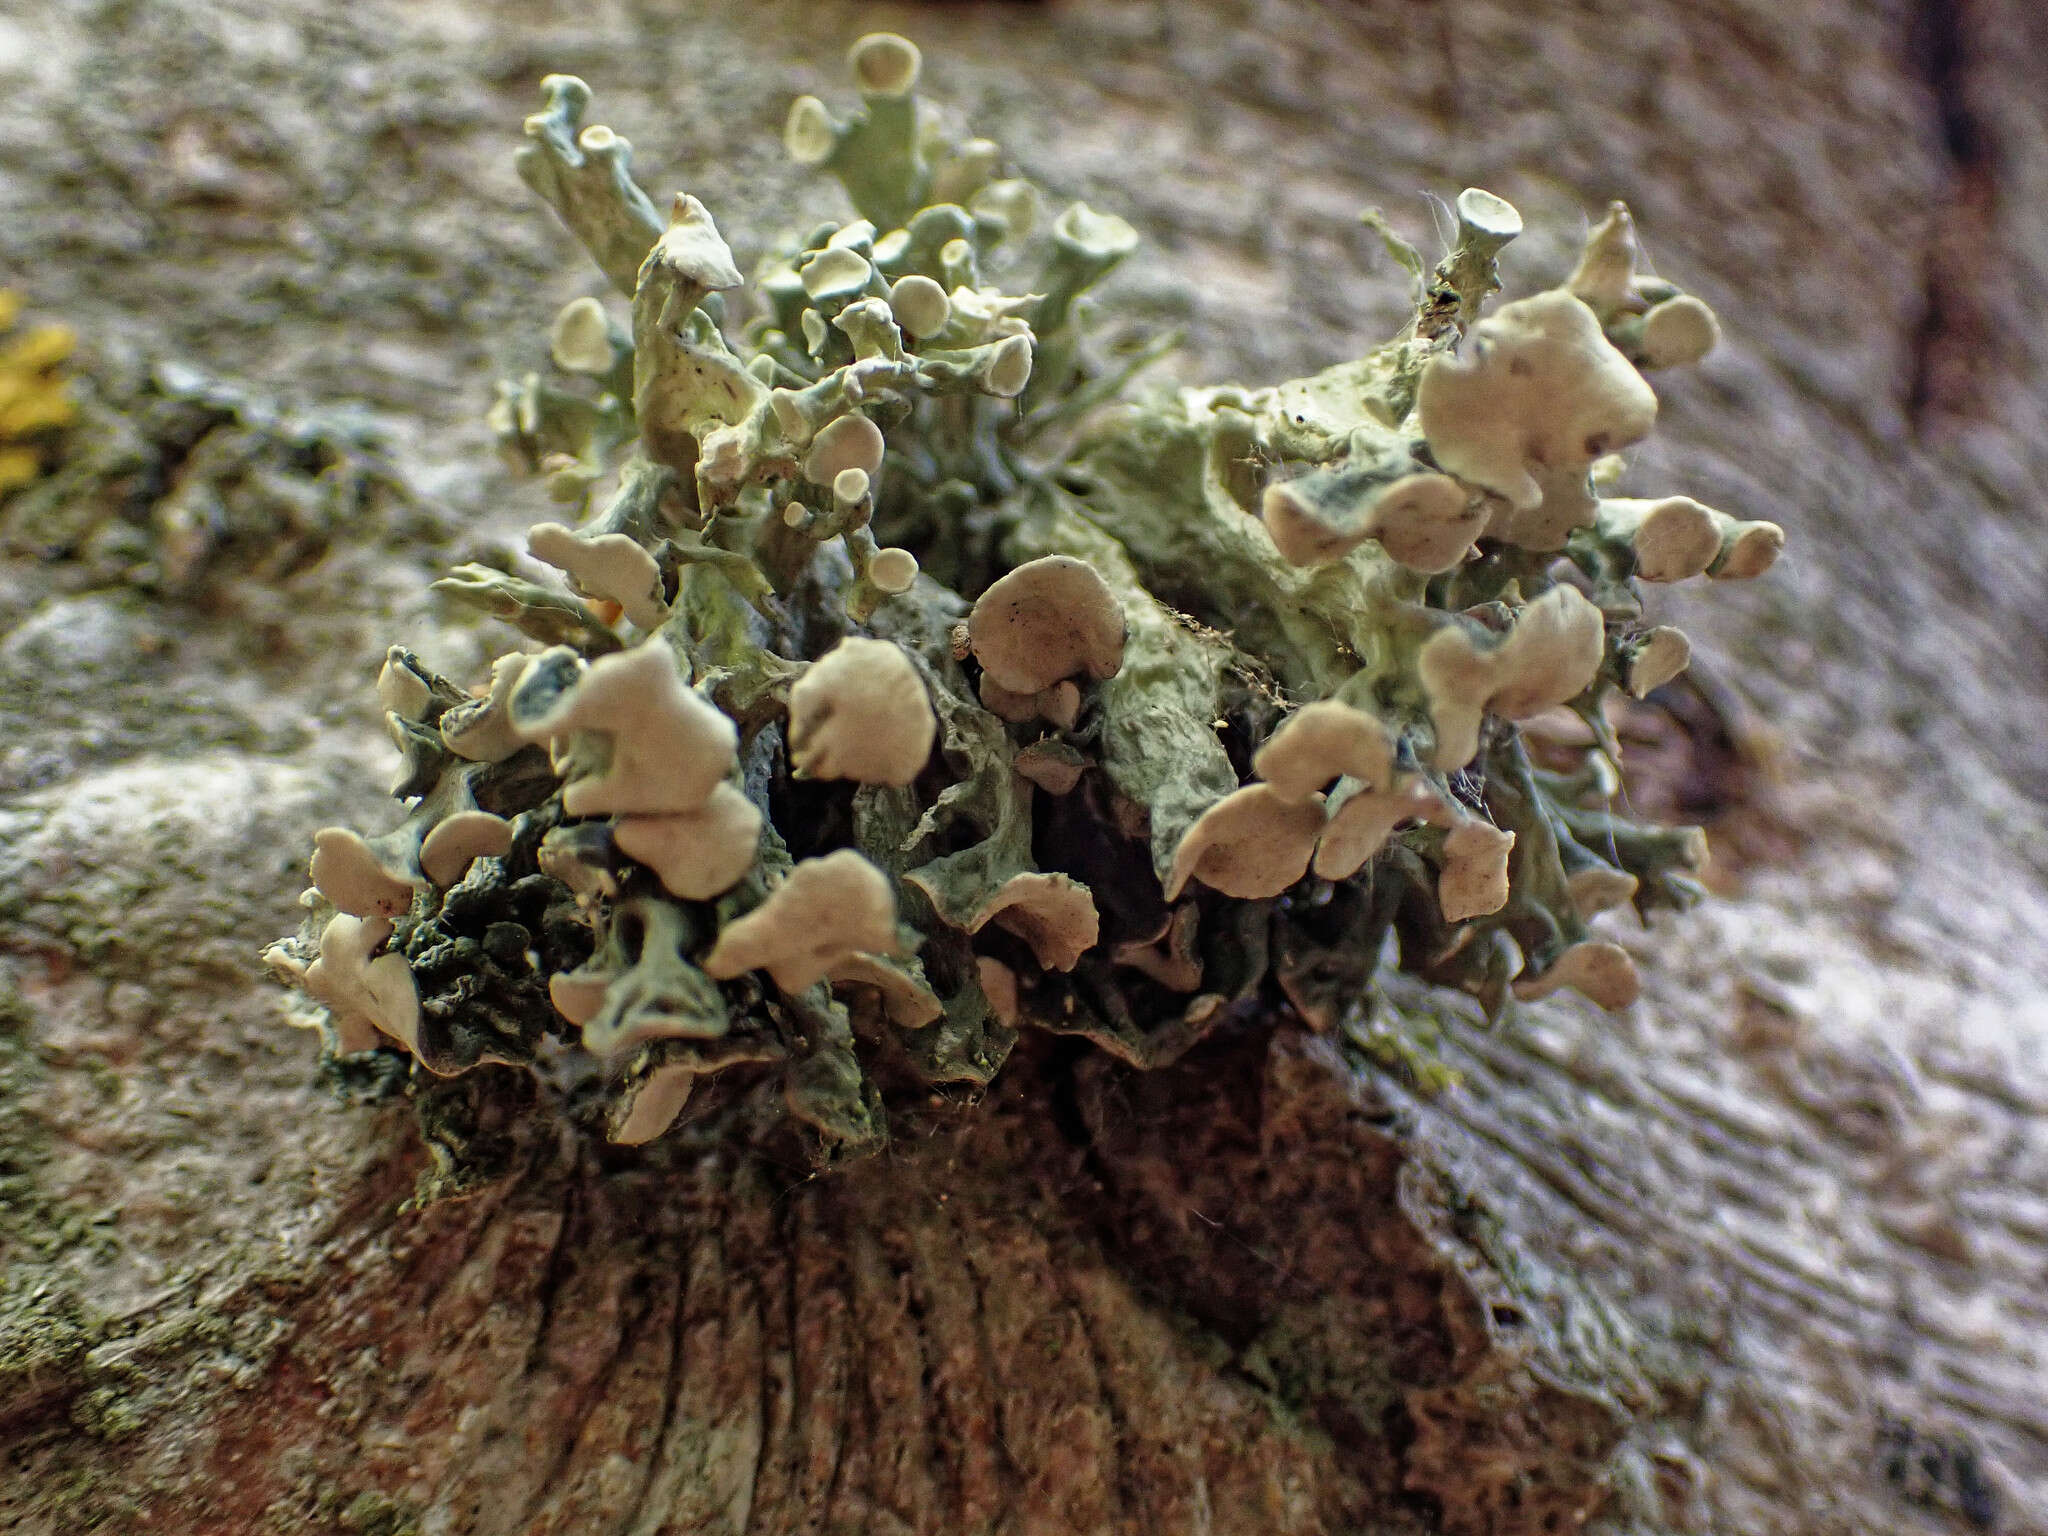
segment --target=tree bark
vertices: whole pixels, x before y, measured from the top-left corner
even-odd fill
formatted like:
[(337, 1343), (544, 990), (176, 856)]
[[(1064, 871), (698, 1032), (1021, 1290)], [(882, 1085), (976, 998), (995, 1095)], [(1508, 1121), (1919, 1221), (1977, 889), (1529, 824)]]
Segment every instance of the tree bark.
[[(2047, 546), (2036, 511), (2048, 464), (2046, 21), (2026, 0), (1552, 3), (1258, 0), (920, 7), (806, 3), (31, 3), (0, 20), (0, 273), (84, 333), (108, 401), (137, 399), (136, 358), (245, 379), (251, 405), (188, 429), (262, 436), (256, 402), (377, 411), (395, 476), (309, 570), (278, 570), (234, 547), (180, 594), (144, 592), (72, 548), (15, 553), (0, 570), (0, 1520), (23, 1531), (1565, 1532), (2048, 1532), (2048, 773), (2037, 747), (2048, 704)], [(884, 1157), (823, 1179), (691, 1139), (633, 1156), (545, 1133), (514, 1141), (507, 1178), (463, 1203), (404, 1208), (426, 1157), (407, 1115), (335, 1103), (252, 957), (290, 924), (312, 827), (376, 823), (384, 755), (367, 683), (391, 640), (471, 676), (486, 642), (427, 599), (426, 577), (542, 515), (537, 490), (489, 467), (488, 378), (529, 367), (554, 308), (595, 285), (508, 163), (542, 72), (583, 74), (652, 190), (696, 192), (747, 261), (767, 234), (833, 208), (776, 143), (788, 96), (832, 89), (845, 43), (883, 24), (917, 37), (931, 86), (1054, 191), (1125, 213), (1149, 238), (1117, 282), (1126, 303), (1188, 332), (1184, 376), (1266, 382), (1355, 351), (1398, 324), (1404, 289), (1355, 213), (1373, 203), (1426, 246), (1431, 193), (1480, 184), (1517, 202), (1531, 230), (1505, 264), (1511, 296), (1559, 279), (1589, 211), (1626, 198), (1658, 265), (1717, 307), (1727, 341), (1695, 378), (1659, 382), (1663, 419), (1630, 484), (1783, 522), (1791, 549), (1777, 573), (1709, 603), (1659, 594), (1698, 650), (1695, 707), (1642, 717), (1631, 789), (1639, 806), (1710, 824), (1718, 899), (1631, 937), (1647, 997), (1620, 1019), (1549, 1001), (1486, 1030), (1422, 991), (1397, 988), (1379, 1061), (1282, 1020), (1145, 1075), (1053, 1041), (1029, 1040), (983, 1103), (933, 1102)], [(240, 435), (211, 455), (183, 439), (103, 491), (132, 510), (198, 496)], [(1409, 1063), (1421, 1040), (1456, 1079), (1428, 1092)]]

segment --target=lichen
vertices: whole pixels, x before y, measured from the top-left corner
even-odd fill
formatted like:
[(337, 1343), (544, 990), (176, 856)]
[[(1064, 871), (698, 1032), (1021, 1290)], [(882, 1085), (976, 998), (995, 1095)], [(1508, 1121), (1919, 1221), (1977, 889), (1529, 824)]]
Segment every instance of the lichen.
[[(679, 192), (665, 218), (633, 180), (628, 142), (585, 118), (591, 89), (551, 75), (517, 163), (616, 291), (575, 300), (547, 327), (548, 366), (500, 385), (490, 424), (563, 511), (531, 532), (536, 566), (468, 564), (438, 586), (531, 642), (466, 688), (394, 648), (379, 683), (410, 812), (393, 832), (321, 831), (305, 928), (267, 955), (312, 997), (329, 1059), (405, 1056), (438, 1153), (435, 1188), (466, 1188), (461, 1148), (528, 1100), (463, 1086), (485, 1062), (536, 1069), (580, 1119), (629, 1144), (730, 1112), (796, 1129), (819, 1164), (881, 1146), (895, 1095), (990, 1082), (1023, 1026), (1080, 1037), (1141, 1068), (1171, 1063), (1216, 1027), (1292, 1013), (1434, 1081), (1426, 1044), (1374, 1023), (1374, 975), (1387, 964), (1500, 1009), (1568, 986), (1614, 1008), (1636, 994), (1631, 958), (1589, 924), (1601, 909), (1687, 906), (1706, 847), (1698, 830), (1642, 827), (1615, 813), (1620, 751), (1607, 706), (1669, 680), (1690, 656), (1682, 635), (1645, 621), (1639, 582), (1760, 574), (1783, 534), (1678, 497), (1608, 497), (1658, 408), (1642, 370), (1697, 361), (1719, 332), (1704, 304), (1638, 272), (1627, 211), (1615, 204), (1567, 282), (1486, 311), (1520, 215), (1477, 188), (1459, 196), (1457, 232), (1400, 335), (1313, 376), (1261, 388), (1141, 385), (1135, 368), (1161, 352), (1093, 291), (1139, 244), (1129, 224), (1077, 202), (1054, 217), (987, 139), (951, 140), (916, 102), (917, 49), (883, 34), (854, 45), (857, 109), (800, 99), (784, 133), (792, 155), (841, 181), (853, 214), (779, 239), (744, 280), (709, 208)], [(1525, 737), (1524, 722), (1564, 715), (1576, 730)]]
[(49, 469), (57, 435), (75, 419), (76, 405), (61, 369), (74, 349), (75, 338), (69, 327), (45, 323), (17, 331), (22, 302), (18, 293), (0, 288), (0, 499), (36, 480)]
[[(46, 372), (33, 410), (46, 425), (25, 447), (8, 446), (9, 399), (16, 385), (6, 360), (59, 330), (50, 328), (11, 349), (0, 348), (0, 550), (43, 560), (65, 591), (120, 584), (167, 596), (197, 594), (224, 574), (280, 583), (314, 566), (336, 546), (401, 532), (414, 537), (438, 533), (433, 514), (394, 471), (376, 426), (358, 409), (296, 407), (265, 391), (165, 359), (147, 359), (116, 349), (90, 357), (62, 383)], [(9, 495), (8, 456), (35, 469)]]

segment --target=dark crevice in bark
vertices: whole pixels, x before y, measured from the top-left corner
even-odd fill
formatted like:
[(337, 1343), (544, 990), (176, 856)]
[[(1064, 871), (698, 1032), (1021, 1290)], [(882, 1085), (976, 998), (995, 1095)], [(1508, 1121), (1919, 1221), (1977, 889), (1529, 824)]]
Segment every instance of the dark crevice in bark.
[(1977, 59), (1973, 33), (1979, 0), (1918, 0), (1909, 16), (1908, 59), (1932, 95), (1944, 171), (1944, 194), (1934, 209), (1922, 258), (1923, 309), (1912, 339), (1906, 411), (1915, 438), (1937, 440), (1950, 428), (1983, 415), (1996, 352), (1996, 337), (1987, 287), (1998, 257), (1999, 185), (1993, 141), (1970, 96)]
[[(654, 1309), (650, 1288), (635, 1282), (645, 1278), (645, 1270), (621, 1285), (620, 1308), (606, 1353), (558, 1412), (548, 1472), (536, 1480), (520, 1520), (520, 1529), (533, 1530), (557, 1498), (562, 1481), (574, 1463), (594, 1414), (610, 1399), (619, 1366), (639, 1339), (639, 1329)], [(588, 1187), (579, 1195), (573, 1182), (564, 1196), (563, 1229), (543, 1280), (543, 1323), (529, 1352), (525, 1371), (529, 1377), (544, 1366), (542, 1346), (547, 1337), (547, 1320), (554, 1318), (561, 1288), (576, 1270), (586, 1270), (603, 1261), (589, 1252), (586, 1240), (603, 1215), (602, 1209), (585, 1218), (587, 1202), (596, 1196)]]
[(1973, 164), (1985, 156), (1984, 134), (1966, 98), (1965, 84), (1968, 55), (1966, 28), (1972, 0), (1920, 0), (1911, 16), (1910, 54), (1915, 68), (1934, 92), (1942, 137), (1950, 157), (1959, 165)]
[(1103, 1495), (1114, 1501), (1107, 1514), (1120, 1522), (1126, 1509), (1147, 1507), (1144, 1490), (1133, 1486), (1134, 1456), (1138, 1426), (1133, 1425), (1114, 1391), (1114, 1361), (1090, 1320), (1087, 1304), (1073, 1276), (1063, 1268), (1055, 1277), (1061, 1299), (1072, 1318), (1076, 1332), (1085, 1345), (1091, 1364), (1098, 1402), (1107, 1417), (1110, 1443), (1115, 1459), (1112, 1475), (1102, 1478)]
[(583, 1203), (582, 1182), (577, 1169), (562, 1183), (559, 1206), (559, 1220), (554, 1241), (541, 1276), (538, 1300), (539, 1318), (523, 1367), (524, 1373), (531, 1377), (541, 1367), (553, 1325), (559, 1293), (574, 1269), (583, 1225), (579, 1217)]
[(686, 1261), (687, 1238), (684, 1233), (664, 1234), (676, 1251), (673, 1265), (676, 1290), (671, 1319), (668, 1368), (659, 1422), (649, 1441), (638, 1489), (625, 1518), (618, 1525), (620, 1536), (639, 1529), (646, 1504), (661, 1470), (661, 1452), (669, 1437), (681, 1397), (684, 1344), (690, 1298), (689, 1267)]
[[(452, 1242), (437, 1237), (419, 1243), (415, 1267), (407, 1280), (426, 1308), (476, 1261), (501, 1219), (534, 1180), (545, 1177), (545, 1167), (536, 1159), (530, 1159), (518, 1172), (498, 1185), (480, 1189), (454, 1207), (458, 1214), (449, 1223), (461, 1227), (460, 1236)], [(404, 1213), (405, 1194), (416, 1186), (419, 1169), (412, 1159), (402, 1156), (391, 1159), (389, 1181), (381, 1191), (383, 1217), (367, 1232), (351, 1237), (357, 1244), (381, 1242), (388, 1231), (397, 1230), (399, 1245), (407, 1244), (414, 1236)], [(410, 1139), (409, 1131), (394, 1130), (397, 1138)], [(394, 1128), (404, 1123), (395, 1115), (390, 1122)]]
[(1063, 1039), (1055, 1042), (1049, 1050), (1046, 1071), (1051, 1087), (1049, 1103), (1054, 1126), (1065, 1141), (1091, 1158), (1095, 1156), (1094, 1141), (1080, 1103), (1076, 1067), (1094, 1054), (1088, 1042), (1076, 1039)]
[[(832, 1314), (837, 1325), (829, 1338), (829, 1346), (813, 1364), (819, 1390), (824, 1386), (826, 1363), (832, 1367), (831, 1438), (827, 1449), (828, 1459), (806, 1511), (830, 1511), (837, 1507), (843, 1485), (849, 1447), (856, 1424), (860, 1383), (854, 1377), (854, 1355), (847, 1328), (851, 1313), (843, 1282), (832, 1287)], [(806, 1200), (803, 1233), (818, 1251), (815, 1271), (807, 1275), (802, 1265), (803, 1251), (800, 1247), (792, 1265), (792, 1310), (803, 1307), (804, 1280), (827, 1272), (836, 1281), (843, 1280), (845, 1246), (824, 1216), (825, 1195), (814, 1187)], [(823, 1523), (813, 1514), (809, 1522), (814, 1528)]]
[(759, 1339), (757, 1448), (749, 1478), (745, 1515), (738, 1536), (749, 1536), (763, 1507), (763, 1481), (776, 1470), (771, 1464), (786, 1453), (785, 1437), (793, 1390), (793, 1378), (777, 1369), (778, 1354), (793, 1361), (792, 1329), (785, 1333), (781, 1303), (788, 1290), (777, 1272), (789, 1269), (788, 1230), (779, 1230), (771, 1210), (763, 1224), (770, 1229), (766, 1250), (757, 1262), (751, 1290)]
[(996, 1354), (989, 1338), (984, 1278), (972, 1263), (974, 1238), (943, 1202), (940, 1216), (945, 1232), (957, 1249), (957, 1271), (965, 1279), (971, 1313), (970, 1322), (976, 1355), (992, 1395), (985, 1408), (995, 1461), (995, 1475), (1010, 1493), (1024, 1480), (1025, 1470), (1001, 1430), (1001, 1413)]

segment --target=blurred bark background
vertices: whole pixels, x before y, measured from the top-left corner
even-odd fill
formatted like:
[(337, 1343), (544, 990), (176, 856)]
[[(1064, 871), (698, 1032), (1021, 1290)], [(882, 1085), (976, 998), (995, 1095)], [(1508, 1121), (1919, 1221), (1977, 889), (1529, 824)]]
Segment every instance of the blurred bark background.
[[(0, 14), (0, 280), (80, 329), (110, 411), (149, 364), (178, 363), (242, 382), (246, 403), (193, 422), (122, 493), (190, 508), (265, 430), (260, 405), (371, 408), (402, 481), (311, 570), (279, 576), (230, 551), (178, 595), (141, 592), (31, 536), (0, 567), (0, 1516), (8, 1530), (236, 1532), (2037, 1532), (2048, 1526), (2048, 540), (2039, 523), (2048, 440), (2048, 14), (2030, 0), (1113, 0), (933, 5), (747, 0), (26, 0)], [(253, 956), (291, 924), (312, 828), (390, 819), (370, 677), (391, 640), (469, 678), (485, 641), (427, 598), (430, 574), (536, 519), (539, 493), (498, 468), (481, 420), (493, 374), (531, 366), (554, 308), (597, 284), (508, 159), (543, 72), (583, 74), (657, 200), (686, 187), (712, 207), (745, 264), (764, 235), (836, 206), (782, 158), (777, 130), (793, 93), (840, 94), (843, 47), (884, 26), (925, 47), (927, 87), (1053, 191), (1126, 214), (1149, 241), (1117, 281), (1128, 304), (1188, 332), (1184, 376), (1261, 382), (1321, 366), (1397, 325), (1404, 286), (1356, 215), (1373, 203), (1428, 249), (1431, 194), (1482, 184), (1519, 204), (1530, 230), (1505, 263), (1511, 296), (1557, 281), (1605, 200), (1630, 202), (1656, 264), (1719, 309), (1728, 341), (1695, 375), (1658, 378), (1663, 419), (1629, 483), (1784, 523), (1788, 558), (1753, 586), (1654, 599), (1699, 648), (1697, 707), (1643, 716), (1638, 795), (1714, 830), (1720, 899), (1632, 938), (1647, 996), (1618, 1019), (1566, 1002), (1517, 1010), (1494, 1032), (1437, 1021), (1457, 1086), (1430, 1095), (1289, 1025), (1146, 1078), (1033, 1043), (974, 1112), (935, 1105), (929, 1135), (823, 1181), (701, 1147), (634, 1159), (552, 1142), (522, 1147), (519, 1175), (468, 1203), (400, 1212), (423, 1157), (408, 1115), (333, 1103)]]

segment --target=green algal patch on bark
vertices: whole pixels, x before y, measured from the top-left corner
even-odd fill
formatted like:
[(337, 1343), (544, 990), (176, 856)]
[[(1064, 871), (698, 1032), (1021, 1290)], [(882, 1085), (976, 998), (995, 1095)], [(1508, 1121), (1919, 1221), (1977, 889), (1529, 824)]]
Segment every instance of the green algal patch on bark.
[(0, 1241), (9, 1247), (26, 1242), (44, 1225), (39, 1219), (40, 1185), (38, 1175), (47, 1158), (46, 1136), (36, 1109), (39, 1087), (47, 1075), (29, 1039), (29, 1018), (10, 972), (0, 967)]
[(41, 1273), (19, 1268), (0, 1282), (0, 1419), (23, 1418), (72, 1391), (81, 1376), (83, 1361), (100, 1337), (101, 1321), (73, 1290)]
[[(47, 1187), (46, 1174), (51, 1155), (50, 1136), (43, 1106), (50, 1075), (30, 1035), (30, 1017), (7, 970), (0, 966), (0, 1265), (4, 1265), (10, 1294), (32, 1300), (45, 1293), (33, 1277), (39, 1265), (82, 1249), (103, 1252), (111, 1246), (108, 1214), (86, 1210)], [(93, 1064), (87, 1070), (107, 1074), (104, 1064)], [(59, 1305), (59, 1312), (69, 1312), (69, 1302)]]
[(0, 968), (0, 1421), (27, 1415), (73, 1391), (88, 1354), (103, 1336), (104, 1320), (79, 1293), (76, 1282), (52, 1261), (103, 1235), (91, 1216), (50, 1192), (44, 1182), (51, 1151), (40, 1105), (48, 1074), (29, 1037), (29, 1018), (9, 974)]
[(405, 1502), (372, 1490), (366, 1490), (351, 1497), (337, 1494), (330, 1498), (323, 1496), (321, 1514), (330, 1514), (335, 1528), (352, 1536), (417, 1536), (421, 1529), (416, 1511)]
[(391, 536), (430, 540), (445, 530), (393, 468), (376, 425), (359, 411), (297, 408), (267, 393), (172, 361), (148, 361), (113, 351), (91, 359), (75, 383), (75, 421), (67, 423), (47, 474), (0, 500), (0, 550), (39, 558), (54, 585), (69, 592), (125, 583), (162, 596), (195, 596), (222, 576), (282, 583), (315, 565), (336, 546)]
[(118, 1315), (94, 1300), (88, 1277), (118, 1251), (112, 1213), (85, 1209), (48, 1186), (52, 1148), (41, 1107), (51, 1079), (29, 1033), (29, 1017), (4, 970), (0, 970), (0, 1422), (62, 1421), (85, 1435), (114, 1441), (132, 1436), (195, 1389), (254, 1386), (282, 1336), (283, 1324), (257, 1299), (265, 1285), (296, 1282), (259, 1243), (211, 1259), (219, 1272), (236, 1274), (236, 1284), (216, 1294), (208, 1266), (170, 1274), (150, 1301)]

